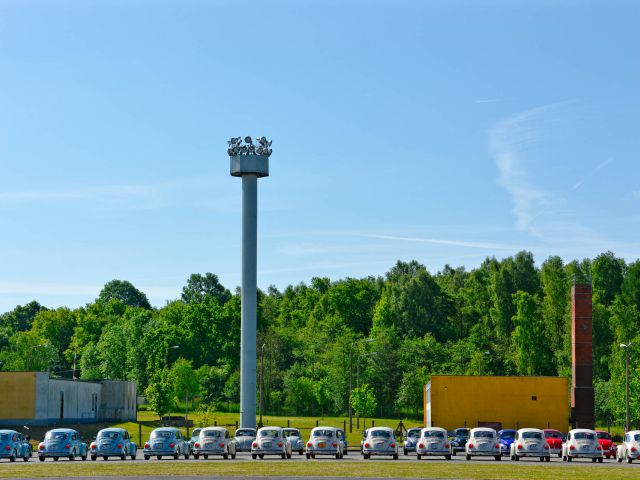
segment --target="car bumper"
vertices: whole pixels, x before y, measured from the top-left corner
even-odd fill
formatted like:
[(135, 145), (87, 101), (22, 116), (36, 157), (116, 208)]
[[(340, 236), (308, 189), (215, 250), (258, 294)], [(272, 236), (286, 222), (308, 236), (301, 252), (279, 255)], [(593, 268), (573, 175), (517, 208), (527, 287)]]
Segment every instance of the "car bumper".
[(516, 452), (519, 457), (545, 457), (550, 456), (550, 452), (547, 450), (543, 451), (528, 451)]
[(479, 451), (481, 450), (475, 451), (467, 451), (466, 454), (472, 456), (494, 456), (501, 455), (501, 453), (499, 450), (489, 451)]
[(570, 453), (572, 452), (568, 453), (568, 457), (575, 458), (603, 458), (603, 454), (601, 452), (593, 453), (595, 452), (587, 453), (580, 452), (576, 453)]
[(39, 451), (38, 454), (39, 457), (51, 458), (52, 457), (66, 457), (72, 454), (71, 453), (68, 449), (67, 451), (55, 451), (57, 452), (49, 451), (44, 451), (46, 452)]
[(336, 448), (307, 448), (306, 452), (307, 454), (320, 455), (334, 455), (338, 453), (338, 449)]
[(143, 455), (147, 455), (156, 456), (158, 455), (163, 456), (171, 456), (176, 454), (178, 450), (156, 450), (147, 449), (143, 450)]
[(193, 454), (202, 455), (223, 455), (227, 453), (227, 450), (224, 448), (212, 448), (208, 449), (198, 448), (194, 448), (193, 450)]
[(365, 449), (367, 448), (363, 449), (363, 454), (372, 455), (376, 455), (384, 456), (395, 455), (398, 453), (394, 450), (390, 450), (386, 449), (385, 450), (373, 449)]
[(285, 453), (285, 451), (280, 449), (252, 449), (251, 452), (252, 454), (263, 455), (281, 455)]
[(435, 456), (450, 455), (451, 451), (447, 449), (439, 449), (441, 450), (433, 449), (418, 449), (417, 448), (416, 453), (423, 456)]

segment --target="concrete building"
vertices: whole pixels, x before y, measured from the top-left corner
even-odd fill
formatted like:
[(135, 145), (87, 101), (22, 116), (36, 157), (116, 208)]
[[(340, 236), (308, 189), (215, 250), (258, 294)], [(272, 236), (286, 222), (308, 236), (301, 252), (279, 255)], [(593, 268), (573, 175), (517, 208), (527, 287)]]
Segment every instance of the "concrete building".
[(88, 423), (110, 421), (135, 421), (137, 416), (136, 393), (136, 384), (132, 382), (107, 380), (103, 381), (75, 381), (50, 378), (47, 372), (0, 372), (0, 425), (38, 425)]
[(424, 390), (424, 418), (425, 426), (435, 426), (452, 430), (459, 427), (472, 428), (482, 426), (486, 426), (498, 429), (505, 428), (553, 428), (564, 432), (568, 431), (569, 417), (569, 404), (568, 400), (569, 386), (567, 377), (485, 376), (459, 376), (433, 375)]

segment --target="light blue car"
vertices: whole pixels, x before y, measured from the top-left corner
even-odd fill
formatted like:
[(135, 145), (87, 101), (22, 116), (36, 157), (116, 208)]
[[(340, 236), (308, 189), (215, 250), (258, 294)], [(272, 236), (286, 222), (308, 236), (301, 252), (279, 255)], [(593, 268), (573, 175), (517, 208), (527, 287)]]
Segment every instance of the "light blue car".
[(83, 461), (87, 459), (88, 452), (87, 445), (82, 442), (80, 433), (72, 429), (61, 428), (51, 430), (47, 432), (44, 441), (39, 444), (38, 451), (38, 456), (40, 461), (44, 461), (47, 457), (51, 457), (55, 462), (60, 458), (67, 458), (72, 462), (76, 457), (80, 457)]
[(32, 454), (32, 448), (27, 438), (26, 438), (20, 433), (13, 430), (0, 430), (0, 458), (8, 458), (10, 462), (15, 462), (17, 458), (21, 458), (26, 462), (28, 462)]
[(301, 436), (300, 431), (296, 428), (290, 428), (286, 427), (288, 428), (284, 428), (284, 434), (287, 439), (291, 443), (292, 451), (297, 451), (300, 456), (304, 453), (304, 442)]
[(180, 430), (173, 427), (162, 427), (152, 431), (149, 439), (144, 445), (143, 454), (145, 460), (149, 460), (151, 456), (156, 456), (158, 460), (165, 456), (170, 456), (177, 460), (182, 454), (186, 460), (190, 455), (188, 442), (184, 438)]
[(110, 457), (118, 457), (123, 460), (130, 456), (131, 460), (136, 460), (137, 445), (132, 441), (127, 430), (119, 428), (107, 428), (99, 431), (94, 442), (90, 444), (90, 452), (91, 460), (95, 461), (99, 456), (106, 460)]

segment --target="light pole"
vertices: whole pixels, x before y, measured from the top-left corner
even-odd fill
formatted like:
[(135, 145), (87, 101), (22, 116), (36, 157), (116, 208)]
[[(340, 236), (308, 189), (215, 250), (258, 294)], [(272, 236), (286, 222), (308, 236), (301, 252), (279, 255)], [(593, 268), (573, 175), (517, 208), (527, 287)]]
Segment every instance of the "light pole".
[(627, 433), (630, 429), (630, 415), (629, 392), (629, 349), (633, 344), (630, 342), (626, 344), (620, 344), (620, 347), (625, 350), (626, 358), (626, 429)]
[[(349, 426), (349, 433), (352, 433), (353, 419), (351, 400), (351, 398), (353, 387), (352, 381), (353, 377), (352, 359), (353, 348), (356, 343), (361, 340), (356, 340), (351, 343), (349, 353), (349, 393), (348, 404)], [(374, 339), (365, 339), (363, 343), (371, 343), (375, 341)]]
[(263, 399), (264, 379), (264, 349), (267, 344), (263, 344), (261, 348), (260, 371), (260, 400), (259, 409), (260, 413), (259, 424), (260, 429), (263, 425), (263, 417), (262, 419), (263, 413), (264, 403)]
[(168, 358), (169, 350), (174, 349), (179, 349), (180, 347), (179, 345), (175, 345), (173, 346), (167, 347), (167, 349), (165, 355), (165, 367), (169, 366), (168, 365)]
[(269, 158), (272, 152), (271, 143), (264, 136), (257, 139), (258, 146), (254, 145), (252, 137), (246, 136), (243, 141), (242, 137), (231, 138), (228, 143), (229, 147), (227, 151), (230, 159), (230, 175), (242, 178), (242, 236), (241, 255), (242, 259), (241, 278), (241, 328), (240, 389), (240, 426), (246, 428), (256, 428), (256, 353), (257, 281), (257, 178), (269, 176)]

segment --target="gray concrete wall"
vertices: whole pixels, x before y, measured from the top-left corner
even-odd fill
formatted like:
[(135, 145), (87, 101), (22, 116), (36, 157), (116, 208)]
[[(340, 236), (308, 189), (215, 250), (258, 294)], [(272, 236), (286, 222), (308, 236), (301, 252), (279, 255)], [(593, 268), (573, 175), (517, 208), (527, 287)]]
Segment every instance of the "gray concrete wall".
[(99, 417), (98, 411), (100, 404), (100, 399), (102, 387), (100, 383), (72, 381), (67, 380), (49, 379), (48, 404), (48, 418), (50, 422), (62, 422), (66, 423), (87, 422), (96, 421)]
[(44, 372), (37, 372), (36, 375), (35, 407), (35, 412), (34, 419), (37, 421), (48, 421), (48, 402), (49, 380), (49, 374)]
[(137, 385), (133, 382), (104, 380), (102, 383), (102, 393), (100, 403), (100, 418), (105, 420), (110, 419), (117, 420), (132, 421), (136, 421), (137, 411), (136, 399), (137, 397)]

